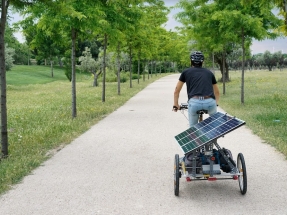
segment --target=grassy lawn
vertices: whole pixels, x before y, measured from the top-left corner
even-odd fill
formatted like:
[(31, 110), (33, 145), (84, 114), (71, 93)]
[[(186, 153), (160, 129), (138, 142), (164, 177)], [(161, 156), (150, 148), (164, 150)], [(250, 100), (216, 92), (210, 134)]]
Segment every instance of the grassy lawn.
[[(287, 71), (286, 69), (282, 71), (277, 70), (273, 71), (259, 71), (257, 70), (245, 72), (245, 91), (244, 98), (245, 96), (244, 104), (241, 104), (241, 71), (234, 72), (230, 72), (231, 82), (226, 84), (226, 94), (221, 96), (220, 106), (228, 113), (242, 119), (242, 120), (246, 121), (246, 125), (257, 135), (261, 137), (265, 142), (273, 146), (287, 157), (287, 107), (286, 109), (287, 101), (287, 90), (286, 86), (287, 78)], [(220, 89), (222, 93), (222, 84), (219, 84)], [(220, 77), (219, 73), (218, 71), (217, 78)]]
[(12, 70), (7, 72), (7, 84), (9, 85), (13, 85), (22, 86), (30, 84), (44, 84), (56, 81), (64, 81), (68, 80), (65, 75), (63, 69), (62, 69), (58, 67), (54, 67), (53, 72), (54, 72), (54, 76), (55, 77), (51, 78), (51, 71), (50, 67), (40, 66), (32, 65), (34, 66), (17, 65), (19, 66), (12, 67)]
[(51, 72), (49, 67), (39, 66), (14, 66), (12, 70), (7, 72), (7, 94), (9, 149), (9, 158), (5, 159), (0, 162), (0, 194), (8, 190), (10, 186), (20, 181), (21, 179), (53, 154), (54, 149), (61, 148), (86, 131), (101, 119), (121, 106), (129, 99), (152, 82), (167, 74), (155, 75), (148, 79), (144, 83), (141, 79), (139, 85), (135, 79), (133, 82), (133, 88), (130, 89), (129, 80), (121, 85), (121, 95), (117, 95), (117, 83), (106, 83), (106, 103), (101, 102), (102, 91), (102, 87), (92, 87), (93, 80), (91, 75), (83, 74), (77, 74), (77, 118), (72, 119), (71, 102), (71, 84), (65, 76), (63, 70), (59, 68), (54, 69), (54, 78), (51, 77)]

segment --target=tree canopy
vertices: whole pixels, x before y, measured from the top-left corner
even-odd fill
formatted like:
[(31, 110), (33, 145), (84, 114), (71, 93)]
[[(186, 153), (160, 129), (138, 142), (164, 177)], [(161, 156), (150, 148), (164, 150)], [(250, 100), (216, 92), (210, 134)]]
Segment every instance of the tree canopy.
[(223, 94), (225, 94), (225, 81), (229, 76), (227, 71), (226, 73), (227, 64), (226, 60), (227, 58), (226, 54), (231, 53), (236, 45), (241, 44), (242, 52), (242, 86), (241, 103), (244, 103), (244, 68), (246, 52), (245, 50), (250, 48), (252, 39), (261, 40), (267, 38), (274, 38), (279, 34), (273, 30), (279, 28), (281, 20), (271, 12), (272, 7), (271, 5), (243, 4), (242, 2), (234, 0), (216, 0), (211, 2), (207, 0), (196, 0), (192, 1), (184, 0), (180, 0), (176, 6), (184, 10), (177, 15), (178, 20), (183, 24), (183, 28), (191, 38), (191, 49), (199, 49), (211, 54), (217, 53), (217, 57), (222, 58), (218, 61), (221, 69), (223, 85)]

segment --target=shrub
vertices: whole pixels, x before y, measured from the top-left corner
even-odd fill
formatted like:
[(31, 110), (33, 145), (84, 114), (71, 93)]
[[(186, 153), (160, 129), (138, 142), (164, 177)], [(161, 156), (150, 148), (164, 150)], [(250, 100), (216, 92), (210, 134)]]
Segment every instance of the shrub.
[(7, 46), (7, 43), (5, 46), (5, 63), (6, 71), (10, 70), (12, 68), (14, 60), (13, 57), (14, 53), (15, 55), (15, 51), (14, 49)]
[(132, 80), (140, 78), (139, 79), (141, 78), (141, 75), (138, 76), (138, 74), (132, 74)]
[(129, 75), (126, 73), (121, 73), (120, 76), (120, 81), (121, 83), (125, 83), (129, 78)]
[(64, 64), (65, 72), (65, 74), (69, 81), (73, 80), (72, 79), (71, 69), (72, 69), (71, 63), (69, 58), (64, 57), (61, 59)]
[(106, 82), (117, 82), (117, 76), (113, 70), (109, 70), (107, 67), (106, 72)]

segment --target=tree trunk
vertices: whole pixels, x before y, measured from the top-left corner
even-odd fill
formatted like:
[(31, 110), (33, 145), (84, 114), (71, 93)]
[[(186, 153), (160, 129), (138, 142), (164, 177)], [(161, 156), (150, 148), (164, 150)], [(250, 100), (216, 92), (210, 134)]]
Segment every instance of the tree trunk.
[(244, 30), (242, 27), (242, 48), (243, 52), (242, 56), (243, 54), (242, 59), (242, 72), (241, 87), (241, 104), (244, 104), (244, 73), (245, 57), (245, 45), (244, 47), (245, 39), (244, 34)]
[(59, 67), (60, 65), (61, 69), (63, 67), (63, 63), (60, 57), (58, 56)]
[(103, 64), (103, 81), (102, 96), (102, 102), (105, 102), (105, 97), (106, 81), (106, 58), (107, 42), (108, 38), (106, 37), (108, 37), (106, 33), (104, 36), (104, 49)]
[(75, 66), (76, 46), (77, 33), (75, 29), (73, 27), (71, 32), (72, 36), (72, 54), (71, 58), (72, 68), (72, 87), (72, 118), (75, 118), (77, 116), (76, 101), (76, 70)]
[(138, 53), (138, 74), (137, 72), (138, 76), (138, 84), (139, 84), (140, 70), (140, 50)]
[(30, 53), (28, 49), (28, 57), (27, 55), (28, 59), (27, 64), (29, 67), (30, 63)]
[(93, 86), (93, 87), (97, 87), (98, 85), (98, 74), (95, 72), (93, 72), (94, 77)]
[(145, 76), (146, 64), (146, 60), (144, 60), (144, 66), (143, 77), (143, 81), (145, 81)]
[(102, 70), (100, 67), (100, 71), (98, 74), (95, 70), (93, 71), (92, 72), (94, 76), (93, 87), (97, 87), (98, 85), (98, 78), (102, 72)]
[(122, 94), (121, 93), (120, 84), (120, 72), (121, 68), (120, 61), (120, 45), (118, 42), (117, 51), (117, 67), (118, 65), (117, 74), (118, 89), (118, 95)]
[(1, 153), (0, 159), (8, 157), (8, 142), (7, 121), (7, 101), (6, 94), (7, 96), (6, 89), (6, 77), (5, 56), (5, 38), (4, 38), (6, 23), (7, 16), (7, 12), (9, 5), (9, 1), (3, 0), (1, 2), (1, 11), (0, 32), (0, 79), (1, 77), (0, 84), (1, 93), (0, 91), (1, 100), (0, 98), (1, 104), (0, 112), (1, 121), (0, 119), (1, 135), (0, 139), (2, 148), (1, 151), (2, 155)]
[(53, 70), (53, 61), (52, 60), (50, 61), (51, 67), (51, 77), (53, 78), (54, 77)]
[(130, 76), (130, 88), (132, 88), (132, 48), (130, 44), (129, 51), (129, 62)]
[(272, 71), (272, 66), (269, 65), (267, 66), (269, 71)]
[(148, 72), (148, 81), (150, 77), (149, 67), (150, 63), (150, 62), (149, 60), (147, 65), (149, 66), (147, 66)]
[(152, 79), (153, 69), (153, 61), (151, 61), (151, 72), (150, 76)]
[(177, 63), (173, 62), (174, 73), (176, 73), (176, 64)]
[(155, 75), (157, 76), (156, 64), (156, 60), (154, 63), (154, 67)]
[(226, 61), (226, 58), (223, 62), (222, 55), (223, 54), (218, 55), (218, 54), (214, 56), (216, 63), (219, 65), (222, 77), (221, 78), (222, 83), (223, 81), (223, 68), (225, 68), (225, 72), (224, 75), (225, 73), (224, 79), (225, 77), (225, 83), (230, 81), (229, 76), (229, 67)]
[(223, 95), (225, 95), (226, 88), (225, 83), (226, 83), (225, 68), (225, 49), (224, 47), (222, 58), (222, 63), (223, 67), (222, 74), (223, 90)]
[(212, 63), (213, 71), (211, 72), (215, 73), (215, 69), (214, 58), (214, 51), (212, 54)]

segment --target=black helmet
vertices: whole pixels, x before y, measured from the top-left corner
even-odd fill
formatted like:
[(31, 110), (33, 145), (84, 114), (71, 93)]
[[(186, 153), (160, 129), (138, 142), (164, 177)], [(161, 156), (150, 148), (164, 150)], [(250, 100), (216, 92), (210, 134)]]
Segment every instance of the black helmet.
[(190, 56), (190, 60), (192, 61), (192, 64), (201, 65), (204, 60), (204, 54), (203, 56), (202, 52), (198, 51), (193, 51), (195, 52), (192, 52)]

